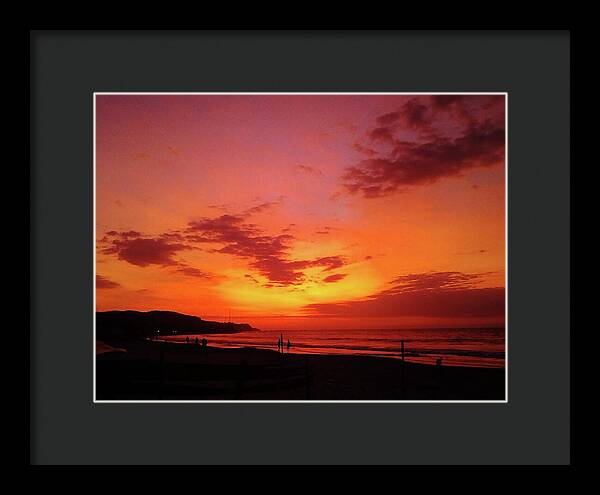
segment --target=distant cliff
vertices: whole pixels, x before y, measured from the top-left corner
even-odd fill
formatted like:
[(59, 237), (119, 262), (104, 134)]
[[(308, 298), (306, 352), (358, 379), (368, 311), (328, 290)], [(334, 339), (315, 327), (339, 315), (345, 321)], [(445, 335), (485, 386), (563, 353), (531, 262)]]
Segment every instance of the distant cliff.
[(159, 334), (166, 335), (230, 333), (237, 333), (256, 329), (245, 323), (226, 323), (204, 320), (199, 317), (187, 315), (169, 311), (155, 311), (143, 312), (126, 310), (128, 311), (118, 311), (96, 312), (96, 337), (100, 340), (140, 338)]

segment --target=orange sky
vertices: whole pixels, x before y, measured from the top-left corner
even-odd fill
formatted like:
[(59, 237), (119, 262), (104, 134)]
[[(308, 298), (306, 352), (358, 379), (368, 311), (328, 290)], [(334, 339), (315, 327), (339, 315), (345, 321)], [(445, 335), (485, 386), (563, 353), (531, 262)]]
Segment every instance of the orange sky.
[(346, 95), (97, 95), (96, 100), (96, 163), (97, 309), (171, 310), (226, 321), (230, 310), (234, 322), (248, 322), (257, 328), (366, 328), (438, 326), (495, 326), (504, 324), (505, 195), (504, 140), (504, 96)]

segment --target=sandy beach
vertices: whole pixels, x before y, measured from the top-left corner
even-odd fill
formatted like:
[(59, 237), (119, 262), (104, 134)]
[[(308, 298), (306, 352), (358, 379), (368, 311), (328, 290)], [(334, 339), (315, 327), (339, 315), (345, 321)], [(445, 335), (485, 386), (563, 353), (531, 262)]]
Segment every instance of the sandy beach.
[(505, 400), (505, 370), (454, 366), (436, 366), (378, 357), (343, 355), (305, 355), (252, 348), (226, 349), (182, 344), (141, 341), (107, 342), (113, 353), (102, 345), (96, 357), (96, 400), (103, 400)]

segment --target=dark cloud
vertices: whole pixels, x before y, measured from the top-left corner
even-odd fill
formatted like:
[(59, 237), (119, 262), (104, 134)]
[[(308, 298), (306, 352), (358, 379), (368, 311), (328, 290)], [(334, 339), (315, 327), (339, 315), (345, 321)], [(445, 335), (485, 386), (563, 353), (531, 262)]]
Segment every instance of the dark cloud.
[(348, 274), (335, 274), (325, 277), (322, 282), (331, 283), (337, 282), (344, 279), (347, 275)]
[(250, 280), (254, 283), (256, 284), (260, 284), (259, 280), (256, 279), (256, 278), (249, 274), (245, 274), (244, 277)]
[(186, 244), (176, 241), (182, 238), (178, 233), (166, 233), (158, 237), (148, 237), (136, 231), (118, 232), (113, 230), (106, 233), (106, 235), (100, 242), (101, 247), (99, 252), (103, 254), (114, 255), (119, 259), (135, 265), (144, 267), (149, 265), (172, 266), (179, 263), (173, 258), (178, 252), (193, 248)]
[(280, 286), (285, 286), (299, 284), (304, 280), (304, 275), (303, 270), (309, 266), (309, 262), (305, 261), (291, 261), (275, 256), (259, 256), (250, 266), (257, 270), (273, 284)]
[(100, 242), (101, 247), (99, 252), (108, 255), (114, 255), (119, 259), (140, 267), (155, 265), (165, 267), (173, 267), (173, 272), (180, 273), (190, 277), (203, 278), (212, 278), (211, 274), (177, 260), (174, 256), (181, 251), (198, 249), (188, 243), (184, 235), (178, 232), (167, 232), (155, 237), (150, 237), (135, 231), (121, 232), (109, 231)]
[(465, 99), (465, 95), (432, 95), (431, 99), (435, 107), (440, 108), (445, 108), (451, 105), (459, 103)]
[(212, 275), (201, 270), (197, 268), (181, 264), (175, 271), (183, 274), (189, 276), (199, 278), (212, 278)]
[(117, 238), (125, 239), (141, 237), (142, 235), (140, 232), (131, 230), (129, 231), (118, 232), (116, 231), (110, 231), (106, 233), (107, 236), (112, 237), (119, 237)]
[(265, 202), (263, 203), (248, 209), (246, 212), (247, 215), (257, 214), (258, 213), (262, 213), (270, 209), (279, 204), (278, 202)]
[(505, 307), (505, 291), (504, 287), (481, 288), (476, 285), (481, 279), (481, 275), (455, 272), (439, 272), (431, 273), (415, 274), (399, 277), (392, 282), (392, 287), (362, 300), (339, 303), (312, 304), (305, 307), (309, 314), (327, 316), (399, 317), (408, 316), (435, 317), (490, 317), (503, 318)]
[(301, 172), (311, 175), (322, 175), (322, 171), (319, 169), (306, 165), (299, 165), (295, 168)]
[(116, 232), (108, 232), (106, 237), (101, 241), (104, 247), (99, 251), (104, 254), (117, 256), (117, 258), (137, 266), (144, 267), (150, 265), (170, 266), (178, 264), (173, 256), (182, 250), (192, 249), (188, 245), (177, 242), (171, 242), (162, 237), (153, 238), (151, 237), (144, 237), (139, 233)]
[(247, 223), (245, 215), (222, 215), (215, 218), (204, 218), (197, 221), (190, 222), (185, 232), (187, 241), (192, 242), (222, 244), (222, 247), (215, 248), (214, 252), (233, 255), (242, 258), (252, 260), (249, 266), (255, 269), (273, 284), (284, 286), (298, 284), (304, 280), (303, 270), (313, 267), (322, 267), (325, 272), (342, 266), (346, 263), (341, 256), (326, 257), (309, 260), (289, 260), (290, 243), (294, 238), (291, 234), (267, 235), (258, 228), (255, 224)]
[(241, 215), (222, 215), (214, 219), (204, 218), (198, 221), (190, 222), (186, 231), (188, 240), (193, 242), (216, 243), (226, 244), (221, 248), (215, 251), (230, 254), (245, 258), (253, 258), (259, 256), (283, 256), (288, 249), (286, 242), (294, 238), (289, 234), (283, 234), (275, 236), (263, 235), (258, 227), (254, 224), (245, 223), (245, 217)]
[(99, 289), (111, 289), (115, 288), (120, 287), (120, 284), (100, 275), (96, 275), (96, 288)]
[(168, 240), (177, 240), (179, 241), (184, 240), (184, 237), (179, 230), (172, 230), (162, 233), (160, 237), (161, 237)]
[[(276, 206), (280, 205), (284, 200), (286, 196), (279, 196), (276, 201), (269, 201), (258, 204), (247, 209), (239, 215), (242, 218), (251, 216), (255, 214), (263, 213), (271, 209)], [(232, 203), (226, 203), (222, 204), (216, 204), (208, 205), (208, 208), (222, 211), (223, 212), (228, 212), (234, 209), (235, 205)], [(259, 197), (254, 199), (259, 200)]]
[(366, 156), (374, 156), (378, 154), (379, 153), (375, 150), (369, 147), (363, 145), (359, 143), (354, 143), (353, 145), (353, 149)]
[(383, 294), (392, 294), (434, 289), (453, 289), (470, 287), (473, 283), (478, 281), (482, 278), (480, 274), (467, 274), (459, 272), (433, 272), (427, 273), (412, 274), (398, 277), (390, 283), (395, 287), (381, 293)]
[(409, 101), (404, 105), (401, 113), (407, 126), (414, 129), (428, 128), (431, 122), (431, 114), (428, 107), (416, 99), (414, 99)]
[(320, 258), (313, 260), (309, 266), (319, 266), (324, 267), (323, 271), (330, 271), (341, 267), (345, 265), (347, 261), (343, 257), (339, 256), (332, 256)]
[(320, 267), (325, 272), (344, 266), (346, 263), (343, 257), (339, 256), (335, 256), (310, 260), (290, 260), (273, 256), (263, 256), (258, 258), (250, 266), (258, 270), (262, 275), (266, 277), (272, 282), (282, 286), (298, 284), (304, 281), (304, 270), (315, 267)]
[(378, 126), (367, 132), (368, 146), (358, 144), (354, 149), (367, 150), (364, 154), (367, 158), (361, 161), (357, 165), (347, 168), (343, 176), (344, 184), (351, 193), (361, 193), (368, 198), (384, 196), (399, 191), (402, 187), (433, 183), (442, 178), (462, 175), (464, 171), (478, 167), (487, 167), (503, 163), (505, 147), (504, 110), (504, 96), (467, 96), (442, 95), (414, 98), (405, 103), (400, 110), (377, 117)]

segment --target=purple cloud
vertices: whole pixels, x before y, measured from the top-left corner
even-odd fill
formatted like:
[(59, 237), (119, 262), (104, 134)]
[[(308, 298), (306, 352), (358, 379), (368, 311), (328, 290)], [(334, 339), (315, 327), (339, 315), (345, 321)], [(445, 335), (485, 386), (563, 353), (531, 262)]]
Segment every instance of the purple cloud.
[(109, 232), (104, 240), (105, 245), (100, 252), (104, 254), (115, 255), (119, 259), (140, 267), (152, 265), (169, 266), (176, 265), (177, 261), (173, 258), (177, 253), (184, 250), (191, 249), (191, 247), (181, 243), (175, 242), (171, 242), (161, 237), (154, 238), (150, 237), (143, 237), (137, 232), (133, 235), (129, 233), (125, 233)]
[(96, 275), (96, 288), (99, 289), (111, 289), (120, 287), (120, 284), (111, 280), (106, 277), (100, 275)]
[(403, 187), (433, 183), (443, 178), (461, 175), (464, 171), (478, 167), (488, 167), (503, 163), (505, 150), (504, 107), (504, 96), (467, 96), (442, 95), (424, 98), (420, 97), (409, 100), (397, 111), (385, 114), (377, 118), (377, 127), (367, 132), (368, 146), (358, 145), (355, 149), (368, 151), (363, 153), (367, 158), (346, 169), (343, 178), (345, 187), (352, 193), (359, 193), (368, 198), (380, 197), (397, 192)]

